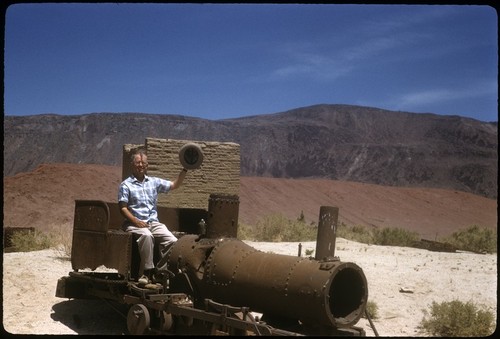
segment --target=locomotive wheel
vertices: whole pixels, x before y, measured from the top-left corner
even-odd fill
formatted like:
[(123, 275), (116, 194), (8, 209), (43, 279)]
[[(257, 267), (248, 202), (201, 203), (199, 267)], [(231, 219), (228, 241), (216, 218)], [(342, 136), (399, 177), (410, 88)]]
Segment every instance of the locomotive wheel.
[(127, 317), (127, 327), (130, 334), (135, 335), (141, 335), (145, 333), (146, 329), (148, 329), (150, 325), (150, 315), (148, 309), (142, 304), (135, 304), (129, 309)]
[(179, 315), (175, 317), (177, 322), (182, 325), (187, 327), (191, 327), (193, 325), (194, 321), (193, 317), (183, 315)]
[(173, 319), (172, 314), (168, 313), (165, 311), (161, 311), (160, 318), (160, 328), (162, 332), (169, 332), (173, 327)]

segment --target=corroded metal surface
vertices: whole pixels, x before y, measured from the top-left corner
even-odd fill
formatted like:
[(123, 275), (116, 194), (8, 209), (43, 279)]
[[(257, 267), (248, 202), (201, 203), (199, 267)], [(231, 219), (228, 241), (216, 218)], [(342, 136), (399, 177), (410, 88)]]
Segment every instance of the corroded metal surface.
[(81, 269), (89, 269), (93, 270), (102, 265), (108, 268), (116, 269), (121, 275), (125, 277), (129, 276), (132, 259), (131, 234), (120, 230), (108, 229), (109, 225), (109, 212), (108, 205), (104, 202), (96, 200), (77, 200), (75, 203), (75, 212), (73, 232), (71, 260), (73, 270), (77, 271)]
[(264, 314), (298, 320), (304, 323), (319, 324), (337, 327), (347, 327), (356, 323), (364, 312), (368, 296), (368, 290), (366, 278), (361, 268), (355, 264), (337, 260), (325, 261), (261, 252), (234, 238), (228, 238), (207, 242), (195, 235), (187, 235), (178, 240), (171, 250), (168, 266), (177, 271), (186, 273), (201, 299), (209, 298), (221, 303), (226, 303), (236, 306), (247, 306), (256, 311)]
[(211, 194), (209, 198), (207, 227), (206, 230), (206, 235), (208, 238), (235, 237), (237, 236), (239, 205), (239, 197), (236, 195)]
[[(131, 334), (218, 335), (316, 335), (365, 336), (364, 330), (355, 325), (365, 312), (368, 295), (367, 281), (362, 269), (354, 263), (341, 261), (334, 256), (338, 216), (338, 207), (322, 206), (320, 210), (315, 257), (292, 256), (261, 252), (237, 239), (239, 200), (237, 195), (214, 193), (209, 196), (208, 209), (158, 207), (159, 217), (178, 238), (167, 252), (155, 257), (156, 270), (152, 276), (153, 283), (142, 285), (137, 282), (139, 252), (131, 234), (120, 230), (123, 219), (116, 204), (95, 200), (76, 200), (75, 207), (71, 263), (74, 271), (58, 280), (56, 297), (79, 299), (96, 298), (130, 305), (126, 323)], [(203, 153), (199, 145), (192, 143), (180, 148), (179, 160), (186, 169), (199, 169), (203, 161)], [(109, 270), (95, 270), (102, 265)], [(253, 316), (254, 311), (263, 316)]]
[[(364, 335), (364, 329), (354, 326), (365, 312), (368, 295), (367, 281), (362, 269), (354, 263), (340, 261), (332, 251), (335, 241), (338, 212), (335, 208), (326, 207), (321, 209), (318, 237), (321, 258), (282, 255), (262, 252), (227, 234), (231, 234), (237, 215), (238, 198), (234, 196), (216, 194), (211, 196), (210, 212), (206, 218), (212, 223), (207, 225), (207, 233), (212, 225), (212, 235), (182, 233), (163, 259), (167, 263), (161, 284), (156, 282), (156, 290), (148, 290), (139, 286), (131, 274), (131, 266), (138, 258), (138, 253), (133, 251), (131, 234), (112, 227), (116, 224), (110, 221), (109, 204), (99, 201), (76, 201), (72, 261), (73, 271), (69, 276), (59, 279), (56, 291), (58, 297), (82, 299), (96, 297), (132, 305), (137, 314), (133, 313), (129, 318), (130, 333), (153, 332), (184, 335), (222, 334), (239, 335), (249, 332), (259, 335)], [(101, 265), (117, 270), (117, 273), (102, 273), (91, 271)], [(149, 325), (147, 319), (137, 318), (140, 311), (145, 309), (153, 320)], [(261, 318), (250, 317), (249, 310), (263, 314)], [(183, 295), (183, 301), (175, 300), (174, 295)], [(134, 306), (141, 304), (145, 307)]]
[(336, 233), (337, 229), (338, 219), (338, 207), (326, 206), (321, 206), (320, 209), (317, 238), (315, 256), (316, 260), (322, 260), (328, 258), (334, 258), (335, 252)]

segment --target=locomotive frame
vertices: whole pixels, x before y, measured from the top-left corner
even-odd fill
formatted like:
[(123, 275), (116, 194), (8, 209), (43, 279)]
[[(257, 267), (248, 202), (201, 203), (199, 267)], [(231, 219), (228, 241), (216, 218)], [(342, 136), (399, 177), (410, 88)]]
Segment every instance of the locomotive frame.
[[(237, 239), (239, 196), (213, 193), (209, 197), (208, 209), (158, 207), (159, 219), (169, 226), (178, 239), (166, 254), (155, 253), (155, 263), (163, 262), (155, 283), (143, 286), (137, 282), (140, 258), (133, 234), (121, 230), (122, 219), (117, 203), (94, 200), (75, 200), (71, 262), (73, 271), (57, 280), (56, 297), (75, 299), (98, 299), (117, 302), (128, 306), (127, 328), (130, 334), (194, 335), (274, 335), (300, 336), (307, 335), (338, 336), (365, 336), (364, 329), (355, 325), (361, 316), (367, 313), (368, 285), (362, 269), (354, 263), (340, 261), (334, 254), (338, 208), (323, 205), (320, 210), (315, 256), (307, 258), (261, 252)], [(182, 147), (182, 152), (191, 155), (202, 151), (195, 144)], [(198, 154), (195, 161), (203, 161), (203, 154)]]

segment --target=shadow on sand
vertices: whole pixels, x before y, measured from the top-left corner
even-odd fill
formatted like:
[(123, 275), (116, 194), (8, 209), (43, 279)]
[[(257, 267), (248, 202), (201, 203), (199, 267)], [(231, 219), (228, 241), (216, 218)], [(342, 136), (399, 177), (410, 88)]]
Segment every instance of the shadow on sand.
[(119, 335), (128, 334), (126, 316), (127, 318), (128, 305), (121, 304), (100, 300), (69, 300), (53, 305), (51, 317), (53, 320), (63, 324), (80, 335), (97, 335), (101, 334), (106, 335)]

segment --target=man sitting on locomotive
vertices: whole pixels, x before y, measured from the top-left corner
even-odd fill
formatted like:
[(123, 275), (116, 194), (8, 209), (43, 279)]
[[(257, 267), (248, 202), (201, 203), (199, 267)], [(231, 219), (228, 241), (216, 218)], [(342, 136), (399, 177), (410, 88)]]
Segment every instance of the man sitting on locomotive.
[(137, 242), (141, 259), (139, 271), (140, 278), (138, 280), (139, 284), (144, 285), (150, 283), (154, 272), (154, 264), (153, 260), (155, 239), (159, 239), (160, 245), (160, 253), (164, 253), (177, 239), (168, 229), (166, 225), (160, 222), (158, 218), (157, 205), (158, 193), (166, 193), (181, 186), (187, 172), (186, 168), (182, 169), (177, 178), (173, 181), (147, 175), (147, 155), (143, 149), (139, 149), (131, 155), (131, 159), (132, 175), (123, 181), (119, 186), (118, 199), (119, 208), (121, 213), (125, 218), (122, 228), (126, 231), (139, 235)]

